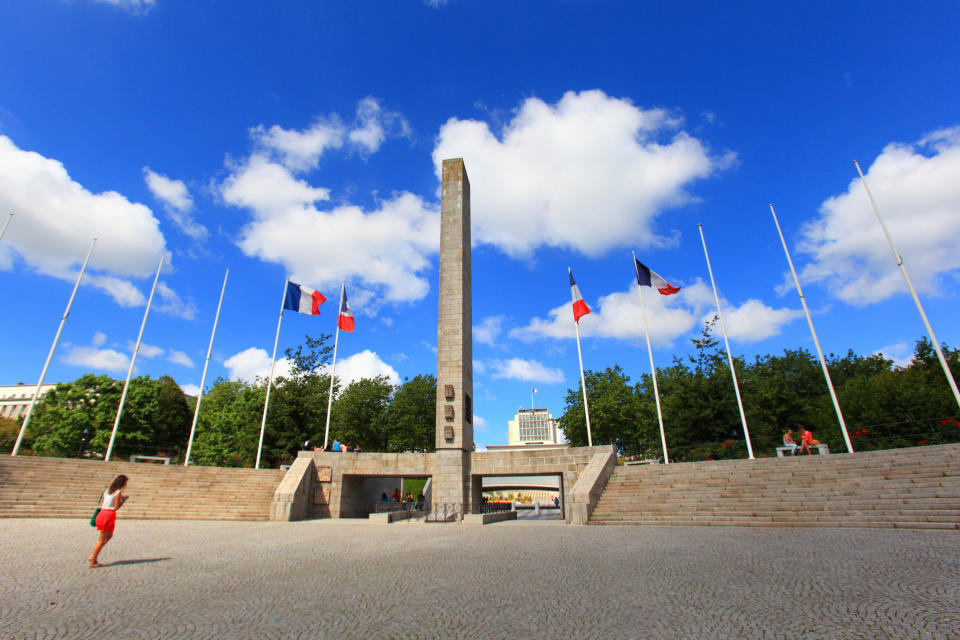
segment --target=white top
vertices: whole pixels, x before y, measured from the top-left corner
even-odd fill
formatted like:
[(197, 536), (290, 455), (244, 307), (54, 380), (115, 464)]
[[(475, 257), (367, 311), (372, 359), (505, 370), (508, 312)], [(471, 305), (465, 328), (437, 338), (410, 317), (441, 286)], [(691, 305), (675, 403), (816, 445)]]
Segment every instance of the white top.
[(119, 489), (118, 491), (114, 493), (104, 492), (101, 508), (103, 510), (109, 509), (110, 510), (116, 510), (116, 498), (120, 493)]

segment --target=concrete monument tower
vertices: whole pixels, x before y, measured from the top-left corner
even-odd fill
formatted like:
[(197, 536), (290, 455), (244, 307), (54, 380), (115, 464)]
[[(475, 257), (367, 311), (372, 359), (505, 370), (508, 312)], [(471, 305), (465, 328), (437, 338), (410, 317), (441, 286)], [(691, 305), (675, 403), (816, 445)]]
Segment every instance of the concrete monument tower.
[(463, 159), (442, 160), (441, 241), (439, 260), (439, 285), (436, 429), (437, 464), (433, 484), (433, 503), (470, 504), (470, 464), (473, 447), (473, 424), (471, 254), (470, 187)]

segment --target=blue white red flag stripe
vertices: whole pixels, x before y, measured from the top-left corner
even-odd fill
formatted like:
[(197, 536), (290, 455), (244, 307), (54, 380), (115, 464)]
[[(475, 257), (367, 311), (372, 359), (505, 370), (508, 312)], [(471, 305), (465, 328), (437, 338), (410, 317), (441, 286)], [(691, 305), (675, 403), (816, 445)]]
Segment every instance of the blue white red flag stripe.
[(352, 310), (349, 305), (346, 292), (344, 287), (341, 306), (338, 318), (338, 327), (342, 330), (348, 332), (353, 332), (354, 328), (354, 318)]
[(572, 301), (572, 306), (574, 318), (577, 323), (582, 316), (590, 313), (590, 310), (586, 304), (572, 275), (572, 271), (568, 269), (571, 289)]
[(286, 295), (285, 295), (283, 308), (306, 314), (319, 315), (319, 306), (327, 300), (320, 292), (288, 281)]
[(670, 284), (664, 279), (641, 263), (640, 261), (635, 259), (638, 285), (656, 288), (661, 295), (671, 295), (677, 293), (681, 287), (676, 287)]

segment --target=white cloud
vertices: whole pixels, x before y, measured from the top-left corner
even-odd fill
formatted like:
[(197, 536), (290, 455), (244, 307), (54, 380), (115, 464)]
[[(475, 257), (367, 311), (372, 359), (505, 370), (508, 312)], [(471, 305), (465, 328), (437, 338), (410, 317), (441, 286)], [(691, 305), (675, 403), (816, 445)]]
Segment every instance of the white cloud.
[(496, 339), (501, 332), (504, 319), (504, 316), (491, 316), (486, 318), (478, 325), (474, 325), (473, 330), (473, 340), (478, 343), (494, 346)]
[[(693, 200), (687, 189), (695, 179), (706, 177), (731, 163), (734, 155), (712, 156), (703, 142), (678, 129), (680, 121), (664, 109), (640, 109), (627, 100), (611, 98), (599, 90), (567, 93), (554, 106), (535, 98), (526, 99), (498, 138), (484, 122), (452, 118), (442, 126), (432, 157), (439, 177), (442, 158), (464, 157), (471, 183), (473, 241), (492, 244), (513, 256), (528, 256), (539, 246), (567, 247), (595, 257), (618, 246), (646, 247), (667, 244), (671, 239), (657, 234), (652, 222), (665, 210)], [(602, 215), (603, 225), (595, 222)]]
[(394, 132), (398, 135), (405, 137), (410, 137), (411, 133), (409, 125), (399, 113), (384, 110), (376, 99), (368, 96), (358, 104), (355, 128), (349, 132), (348, 139), (367, 153), (377, 152), (389, 133)]
[(529, 360), (521, 358), (512, 358), (505, 360), (492, 360), (489, 364), (493, 371), (493, 378), (510, 379), (556, 384), (563, 382), (564, 376), (562, 370), (549, 368), (535, 360)]
[[(258, 377), (266, 381), (270, 373), (271, 360), (270, 355), (263, 349), (251, 347), (232, 356), (224, 361), (224, 366), (228, 371), (230, 380), (240, 380), (250, 383), (254, 383)], [(274, 369), (274, 379), (282, 376), (289, 377), (293, 362), (286, 358), (277, 359)]]
[(195, 366), (193, 362), (185, 352), (176, 350), (171, 350), (168, 355), (167, 360), (171, 362), (188, 368), (192, 368)]
[[(163, 348), (141, 342), (139, 353), (140, 356), (149, 359), (159, 357), (164, 355), (165, 351)], [(132, 351), (135, 345), (135, 342), (130, 342), (127, 347)]]
[[(960, 126), (936, 131), (913, 144), (890, 143), (867, 170), (866, 178), (882, 215), (915, 285), (921, 292), (936, 293), (942, 275), (956, 271), (960, 266), (960, 227), (957, 223), (960, 211), (960, 131)], [(881, 301), (907, 289), (861, 182), (858, 177), (851, 180), (846, 191), (823, 202), (818, 217), (805, 226), (799, 250), (810, 255), (812, 261), (802, 269), (801, 280), (829, 283), (830, 292), (848, 303), (860, 305)]]
[(902, 367), (906, 367), (910, 365), (914, 358), (914, 350), (913, 345), (901, 342), (881, 347), (874, 352), (874, 355), (879, 355), (894, 362), (895, 366)]
[(399, 193), (379, 202), (376, 210), (367, 212), (356, 206), (343, 205), (327, 210), (319, 210), (314, 203), (329, 198), (329, 190), (310, 187), (305, 181), (295, 179), (289, 170), (260, 156), (253, 156), (246, 165), (238, 168), (221, 186), (222, 197), (229, 205), (252, 209), (254, 219), (240, 231), (239, 245), (246, 255), (283, 265), (292, 280), (319, 289), (335, 290), (341, 280), (354, 281), (350, 296), (356, 312), (370, 311), (376, 292), (378, 300), (408, 301), (423, 298), (430, 288), (424, 273), (431, 267), (429, 257), (437, 251), (439, 242), (439, 216), (418, 197), (409, 193)]
[(175, 180), (154, 172), (148, 167), (144, 167), (143, 171), (145, 182), (154, 196), (163, 202), (169, 216), (181, 231), (195, 240), (201, 241), (206, 239), (208, 235), (207, 229), (194, 220), (192, 214), (194, 203), (184, 182), (180, 180)]
[(195, 397), (199, 396), (201, 390), (199, 386), (195, 384), (189, 383), (184, 384), (179, 385), (184, 394), (190, 396)]
[(483, 361), (479, 360), (474, 360), (472, 366), (472, 370), (474, 374), (483, 374), (486, 370), (486, 366)]
[[(401, 381), (398, 373), (393, 367), (383, 361), (376, 353), (369, 350), (365, 350), (337, 362), (336, 376), (342, 389), (358, 380), (366, 378), (374, 378), (378, 376), (385, 376), (391, 385), (399, 385)], [(323, 367), (322, 371), (329, 371), (328, 367)]]
[(139, 14), (146, 13), (155, 6), (156, 0), (94, 0), (104, 4), (109, 4), (125, 10), (134, 14)]
[(487, 421), (482, 417), (478, 415), (474, 414), (472, 422), (474, 430), (475, 431), (483, 432), (487, 431), (488, 425)]
[(180, 299), (179, 295), (161, 280), (157, 283), (156, 295), (160, 300), (155, 299), (153, 308), (160, 312), (190, 320), (194, 318), (196, 314), (196, 306), (191, 302), (186, 302)]
[(107, 337), (105, 333), (97, 331), (99, 332), (95, 332), (92, 342), (93, 346), (102, 346), (106, 341)]
[(95, 347), (76, 346), (70, 348), (62, 358), (63, 362), (70, 365), (88, 368), (94, 370), (104, 370), (112, 372), (121, 372), (127, 370), (130, 362), (129, 356), (112, 349), (99, 349)]
[[(724, 313), (723, 317), (728, 336), (732, 340), (742, 343), (757, 342), (780, 333), (782, 327), (803, 315), (802, 310), (785, 308), (775, 309), (766, 305), (757, 299), (749, 299), (738, 307), (731, 307), (725, 302), (722, 308)], [(716, 314), (715, 310), (702, 316), (701, 322), (712, 319)]]
[(144, 167), (143, 172), (146, 183), (152, 194), (174, 210), (185, 212), (193, 210), (194, 203), (184, 182), (180, 180), (174, 180), (153, 171), (148, 167)]
[(410, 124), (398, 113), (385, 110), (375, 98), (367, 96), (358, 103), (354, 122), (347, 126), (337, 114), (319, 118), (308, 128), (303, 130), (285, 129), (277, 125), (266, 127), (262, 124), (252, 128), (250, 134), (262, 155), (277, 162), (293, 172), (303, 172), (316, 168), (322, 155), (328, 150), (341, 148), (347, 145), (364, 153), (377, 152), (389, 134), (410, 137)]
[[(699, 279), (694, 284), (682, 287), (679, 293), (667, 297), (648, 289), (643, 290), (651, 343), (665, 347), (714, 316), (716, 311), (712, 288)], [(629, 285), (626, 291), (614, 292), (600, 298), (596, 307), (587, 300), (592, 312), (580, 319), (580, 336), (629, 340), (645, 340), (639, 294), (635, 285)], [(755, 342), (779, 333), (783, 326), (798, 317), (802, 312), (788, 308), (774, 309), (753, 298), (736, 307), (722, 299), (722, 307), (729, 337), (737, 342)], [(534, 317), (526, 326), (510, 330), (510, 336), (525, 340), (541, 338), (575, 339), (575, 331), (570, 301), (549, 311), (547, 318)]]
[(160, 257), (168, 254), (158, 221), (149, 208), (139, 203), (132, 203), (119, 193), (111, 191), (93, 194), (71, 178), (61, 163), (34, 152), (19, 150), (8, 137), (0, 135), (0, 211), (15, 212), (0, 248), (0, 268), (13, 268), (13, 257), (17, 256), (38, 273), (73, 282), (93, 239), (98, 238), (83, 282), (97, 287), (112, 297), (120, 306), (141, 306), (147, 299), (128, 278), (147, 278), (153, 275)]
[[(398, 373), (393, 367), (383, 361), (375, 352), (365, 350), (337, 362), (336, 375), (342, 389), (358, 379), (385, 376), (391, 385), (399, 385), (401, 381)], [(258, 377), (264, 380), (268, 377), (270, 369), (270, 355), (263, 349), (251, 347), (227, 359), (224, 364), (228, 371), (230, 379), (238, 379), (253, 383)], [(274, 379), (281, 377), (289, 377), (292, 370), (292, 361), (285, 358), (277, 360), (274, 372)], [(326, 373), (329, 369), (329, 365), (324, 365), (317, 370)]]
[(286, 168), (296, 171), (305, 171), (316, 167), (322, 154), (328, 149), (342, 147), (346, 128), (338, 118), (334, 117), (326, 120), (318, 120), (307, 129), (299, 131), (285, 129), (276, 124), (266, 128), (262, 125), (252, 128), (250, 133), (259, 146), (274, 153)]

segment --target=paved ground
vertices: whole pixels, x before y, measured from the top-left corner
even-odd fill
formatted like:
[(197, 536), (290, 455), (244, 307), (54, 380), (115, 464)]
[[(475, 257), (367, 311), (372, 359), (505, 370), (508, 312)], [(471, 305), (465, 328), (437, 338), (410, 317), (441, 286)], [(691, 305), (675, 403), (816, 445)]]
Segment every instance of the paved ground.
[(645, 527), (575, 527), (543, 522), (512, 522), (478, 527), (444, 524), (397, 524), (379, 527), (351, 522), (247, 523), (119, 521), (116, 536), (100, 556), (106, 567), (89, 571), (84, 566), (96, 534), (83, 520), (0, 520), (3, 564), (0, 582), (0, 638), (778, 638), (960, 638), (960, 537), (956, 532), (892, 530)]

